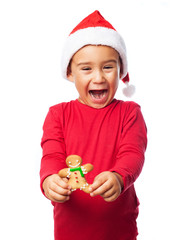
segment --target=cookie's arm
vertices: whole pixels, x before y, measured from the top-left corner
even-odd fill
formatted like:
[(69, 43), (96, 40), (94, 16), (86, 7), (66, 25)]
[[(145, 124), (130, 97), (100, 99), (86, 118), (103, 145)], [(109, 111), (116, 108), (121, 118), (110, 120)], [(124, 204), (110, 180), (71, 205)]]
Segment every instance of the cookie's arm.
[(64, 177), (69, 177), (69, 169), (67, 168), (63, 168), (65, 169), (60, 170), (58, 173), (59, 176), (63, 178)]
[(94, 168), (92, 164), (86, 164), (81, 167), (84, 174), (93, 170), (93, 168)]

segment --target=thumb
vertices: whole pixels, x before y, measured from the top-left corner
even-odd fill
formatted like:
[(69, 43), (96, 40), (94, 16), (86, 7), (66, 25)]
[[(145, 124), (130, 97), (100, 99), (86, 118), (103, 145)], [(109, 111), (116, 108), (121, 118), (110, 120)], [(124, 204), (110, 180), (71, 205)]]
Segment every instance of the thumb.
[(63, 180), (63, 181), (67, 183), (68, 183), (68, 179), (66, 177), (61, 179)]

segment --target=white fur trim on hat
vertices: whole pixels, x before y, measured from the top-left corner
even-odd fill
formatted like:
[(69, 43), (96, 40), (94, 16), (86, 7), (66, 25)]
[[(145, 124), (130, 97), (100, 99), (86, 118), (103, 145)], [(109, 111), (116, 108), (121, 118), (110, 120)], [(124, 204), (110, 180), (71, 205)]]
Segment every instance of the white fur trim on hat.
[(64, 78), (67, 78), (67, 69), (70, 61), (73, 56), (78, 50), (87, 45), (102, 45), (109, 46), (115, 49), (119, 54), (121, 58), (123, 66), (122, 77), (123, 79), (127, 74), (127, 62), (126, 47), (123, 39), (117, 31), (104, 27), (90, 27), (82, 29), (81, 29), (77, 31), (70, 35), (69, 36), (66, 41), (65, 44), (62, 57), (62, 74)]

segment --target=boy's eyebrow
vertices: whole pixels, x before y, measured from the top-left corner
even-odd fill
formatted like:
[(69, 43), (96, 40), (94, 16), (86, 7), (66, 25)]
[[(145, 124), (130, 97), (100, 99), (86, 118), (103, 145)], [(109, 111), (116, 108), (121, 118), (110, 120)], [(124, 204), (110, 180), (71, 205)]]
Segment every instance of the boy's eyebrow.
[(117, 60), (115, 59), (109, 59), (111, 60), (107, 60), (102, 63), (111, 63), (109, 62), (117, 63)]
[[(102, 64), (113, 62), (113, 63), (117, 63), (117, 60), (115, 59), (110, 59), (102, 62), (104, 63)], [(78, 66), (85, 65), (89, 65), (93, 63), (91, 62), (80, 62), (76, 65)]]
[(93, 64), (90, 62), (79, 62), (77, 65), (77, 66), (86, 65)]

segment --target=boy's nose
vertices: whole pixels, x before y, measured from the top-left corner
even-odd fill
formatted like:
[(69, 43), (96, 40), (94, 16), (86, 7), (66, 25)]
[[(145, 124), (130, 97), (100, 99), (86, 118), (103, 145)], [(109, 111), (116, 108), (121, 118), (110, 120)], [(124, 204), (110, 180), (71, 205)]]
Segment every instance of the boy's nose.
[(93, 82), (96, 83), (101, 83), (105, 82), (105, 80), (103, 72), (101, 70), (97, 70), (99, 71), (96, 71), (93, 78)]

